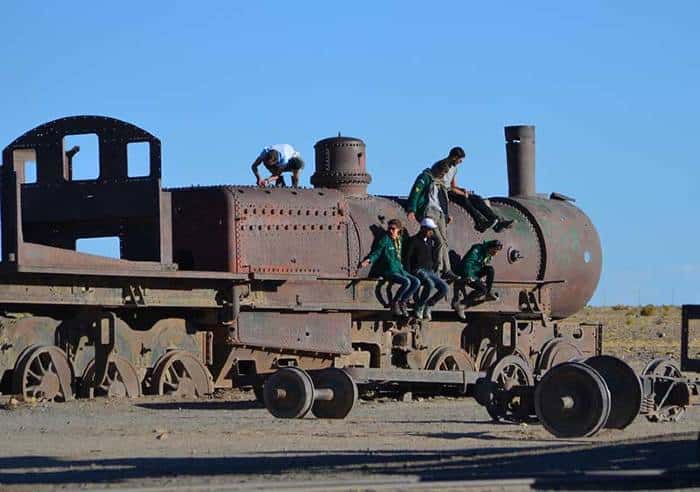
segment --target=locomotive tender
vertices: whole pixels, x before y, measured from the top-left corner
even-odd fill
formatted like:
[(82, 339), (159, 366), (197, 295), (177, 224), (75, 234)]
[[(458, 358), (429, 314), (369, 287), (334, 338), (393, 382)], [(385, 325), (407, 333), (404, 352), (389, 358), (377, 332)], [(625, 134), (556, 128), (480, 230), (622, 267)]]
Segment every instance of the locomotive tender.
[[(452, 386), (467, 391), (480, 378), (493, 384), (478, 392), (494, 417), (516, 414), (526, 406), (517, 393), (495, 403), (492, 388), (530, 387), (558, 363), (601, 354), (601, 326), (561, 322), (587, 304), (599, 281), (602, 259), (599, 237), (590, 219), (563, 194), (537, 195), (534, 184), (534, 126), (517, 126), (505, 128), (509, 189), (508, 196), (489, 199), (499, 216), (515, 220), (513, 227), (497, 235), (505, 249), (494, 261), (499, 300), (469, 306), (466, 321), (458, 319), (448, 299), (435, 306), (432, 322), (393, 318), (387, 309), (393, 286), (355, 268), (391, 218), (405, 219), (404, 198), (368, 194), (365, 145), (360, 139), (337, 136), (316, 143), (316, 166), (311, 189), (282, 188), (274, 189), (234, 185), (163, 189), (161, 185), (161, 143), (154, 135), (126, 122), (99, 116), (75, 116), (52, 121), (26, 132), (2, 151), (2, 261), (0, 265), (0, 391), (30, 398), (65, 401), (77, 394), (134, 397), (144, 393), (199, 396), (220, 388), (253, 386), (275, 414), (300, 417), (312, 407), (318, 416), (343, 417), (357, 398), (356, 382), (376, 388), (407, 386), (432, 391)], [(99, 142), (99, 177), (89, 180), (73, 180), (72, 151), (66, 152), (64, 141), (68, 135), (96, 134)], [(472, 216), (453, 202), (449, 232), (450, 255), (456, 262), (474, 242), (495, 237), (493, 232), (477, 233)], [(96, 237), (118, 237), (119, 259), (76, 252), (76, 240)], [(150, 160), (148, 175), (130, 178), (127, 145), (147, 142)], [(27, 182), (26, 163), (36, 164), (36, 181)], [(409, 232), (415, 233), (418, 224), (408, 223)]]

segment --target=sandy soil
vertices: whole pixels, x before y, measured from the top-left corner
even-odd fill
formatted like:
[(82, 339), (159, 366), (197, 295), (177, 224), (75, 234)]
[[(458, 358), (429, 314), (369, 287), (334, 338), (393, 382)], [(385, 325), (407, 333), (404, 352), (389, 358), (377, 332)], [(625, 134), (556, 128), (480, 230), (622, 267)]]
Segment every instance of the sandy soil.
[[(5, 396), (0, 414), (0, 431), (4, 437), (0, 455), (0, 489), (5, 490), (29, 490), (127, 488), (134, 490), (395, 490), (413, 488), (434, 489), (441, 485), (445, 490), (462, 488), (466, 480), (498, 480), (480, 485), (483, 490), (548, 488), (546, 480), (565, 478), (576, 488), (606, 488), (590, 477), (600, 477), (612, 471), (635, 474), (623, 488), (637, 481), (640, 473), (666, 486), (700, 485), (697, 432), (700, 428), (700, 406), (691, 407), (682, 423), (653, 424), (640, 417), (626, 430), (606, 430), (589, 439), (563, 440), (554, 438), (538, 425), (493, 424), (483, 408), (470, 399), (432, 398), (409, 402), (389, 401), (361, 401), (345, 420), (277, 420), (257, 404), (250, 393), (227, 392), (208, 399), (185, 401), (147, 397), (137, 400), (78, 400), (61, 404), (10, 404)], [(632, 316), (634, 322), (627, 325), (628, 311), (610, 309), (587, 312), (621, 320), (620, 328), (611, 327), (607, 333), (607, 351), (631, 359), (677, 351), (678, 311), (672, 308), (658, 317)], [(516, 480), (530, 477), (535, 481), (524, 483)]]

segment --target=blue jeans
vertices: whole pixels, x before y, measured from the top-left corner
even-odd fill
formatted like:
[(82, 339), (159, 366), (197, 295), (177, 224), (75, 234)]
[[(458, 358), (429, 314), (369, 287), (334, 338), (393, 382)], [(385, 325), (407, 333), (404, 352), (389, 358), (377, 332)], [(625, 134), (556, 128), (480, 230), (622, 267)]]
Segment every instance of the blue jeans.
[[(447, 296), (448, 290), (448, 284), (440, 278), (435, 272), (424, 269), (420, 269), (415, 273), (422, 283), (423, 287), (418, 303), (420, 305), (432, 306), (438, 302), (442, 298)], [(435, 294), (431, 296), (431, 291), (436, 290)]]
[(420, 286), (420, 280), (414, 276), (406, 272), (398, 274), (392, 274), (388, 276), (389, 280), (400, 285), (400, 287), (394, 298), (394, 302), (405, 302), (413, 296)]

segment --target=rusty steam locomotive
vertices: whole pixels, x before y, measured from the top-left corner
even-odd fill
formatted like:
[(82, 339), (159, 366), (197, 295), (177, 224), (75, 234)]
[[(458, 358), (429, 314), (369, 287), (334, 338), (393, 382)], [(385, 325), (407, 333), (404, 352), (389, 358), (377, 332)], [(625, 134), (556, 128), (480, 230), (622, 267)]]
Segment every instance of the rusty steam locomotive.
[[(4, 149), (2, 156), (2, 258), (0, 280), (0, 364), (2, 392), (52, 400), (70, 400), (75, 394), (135, 397), (143, 393), (203, 396), (216, 388), (253, 387), (275, 416), (300, 418), (310, 410), (319, 417), (344, 417), (357, 399), (357, 386), (378, 390), (409, 388), (427, 391), (449, 390), (473, 393), (495, 418), (521, 419), (536, 413), (556, 435), (586, 435), (606, 425), (624, 426), (648, 394), (633, 374), (632, 409), (618, 409), (607, 373), (626, 374), (627, 366), (601, 357), (601, 325), (565, 323), (561, 320), (581, 309), (593, 295), (601, 273), (602, 255), (599, 237), (590, 219), (563, 194), (536, 194), (534, 183), (534, 126), (513, 126), (505, 130), (510, 194), (489, 200), (500, 216), (515, 220), (512, 228), (499, 235), (506, 253), (496, 258), (498, 300), (469, 307), (466, 321), (459, 320), (447, 300), (435, 307), (432, 322), (393, 318), (386, 309), (393, 287), (355, 268), (389, 219), (405, 216), (402, 197), (368, 195), (365, 144), (359, 139), (339, 136), (322, 140), (315, 145), (316, 166), (311, 189), (270, 189), (236, 185), (163, 189), (161, 185), (161, 143), (155, 136), (133, 125), (107, 117), (79, 116), (51, 121), (25, 133)], [(65, 136), (96, 133), (99, 141), (99, 177), (91, 180), (73, 180), (71, 153), (64, 148)], [(472, 216), (455, 204), (449, 239), (453, 257), (462, 256), (471, 244), (490, 236), (476, 232)], [(119, 237), (120, 259), (76, 252), (79, 238)], [(127, 145), (138, 142), (149, 144), (150, 166), (147, 176), (128, 177)], [(25, 163), (36, 162), (36, 181), (25, 179)], [(596, 407), (584, 413), (578, 408), (583, 400)], [(560, 364), (569, 360), (601, 361)]]

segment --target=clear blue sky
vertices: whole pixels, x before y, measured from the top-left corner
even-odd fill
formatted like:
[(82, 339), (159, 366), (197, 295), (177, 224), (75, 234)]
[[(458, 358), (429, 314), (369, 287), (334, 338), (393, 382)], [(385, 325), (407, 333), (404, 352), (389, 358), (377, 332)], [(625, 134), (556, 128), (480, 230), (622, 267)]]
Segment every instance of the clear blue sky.
[(312, 171), (314, 141), (338, 133), (364, 138), (368, 147), (368, 165), (374, 177), (371, 192), (405, 195), (417, 172), (459, 143), (470, 155), (460, 174), (461, 183), (486, 195), (507, 194), (503, 125), (525, 123), (537, 125), (537, 187), (540, 192), (558, 191), (575, 197), (599, 229), (604, 251), (604, 273), (592, 303), (700, 303), (700, 167), (698, 145), (700, 105), (700, 1), (547, 2), (411, 2), (407, 1), (329, 2), (107, 2), (81, 1), (49, 2), (5, 0), (0, 11), (0, 74), (0, 148), (28, 129), (51, 119), (74, 114), (103, 114), (133, 122), (162, 138), (165, 186), (251, 182), (249, 164), (264, 144), (292, 142), (307, 159), (305, 185)]

